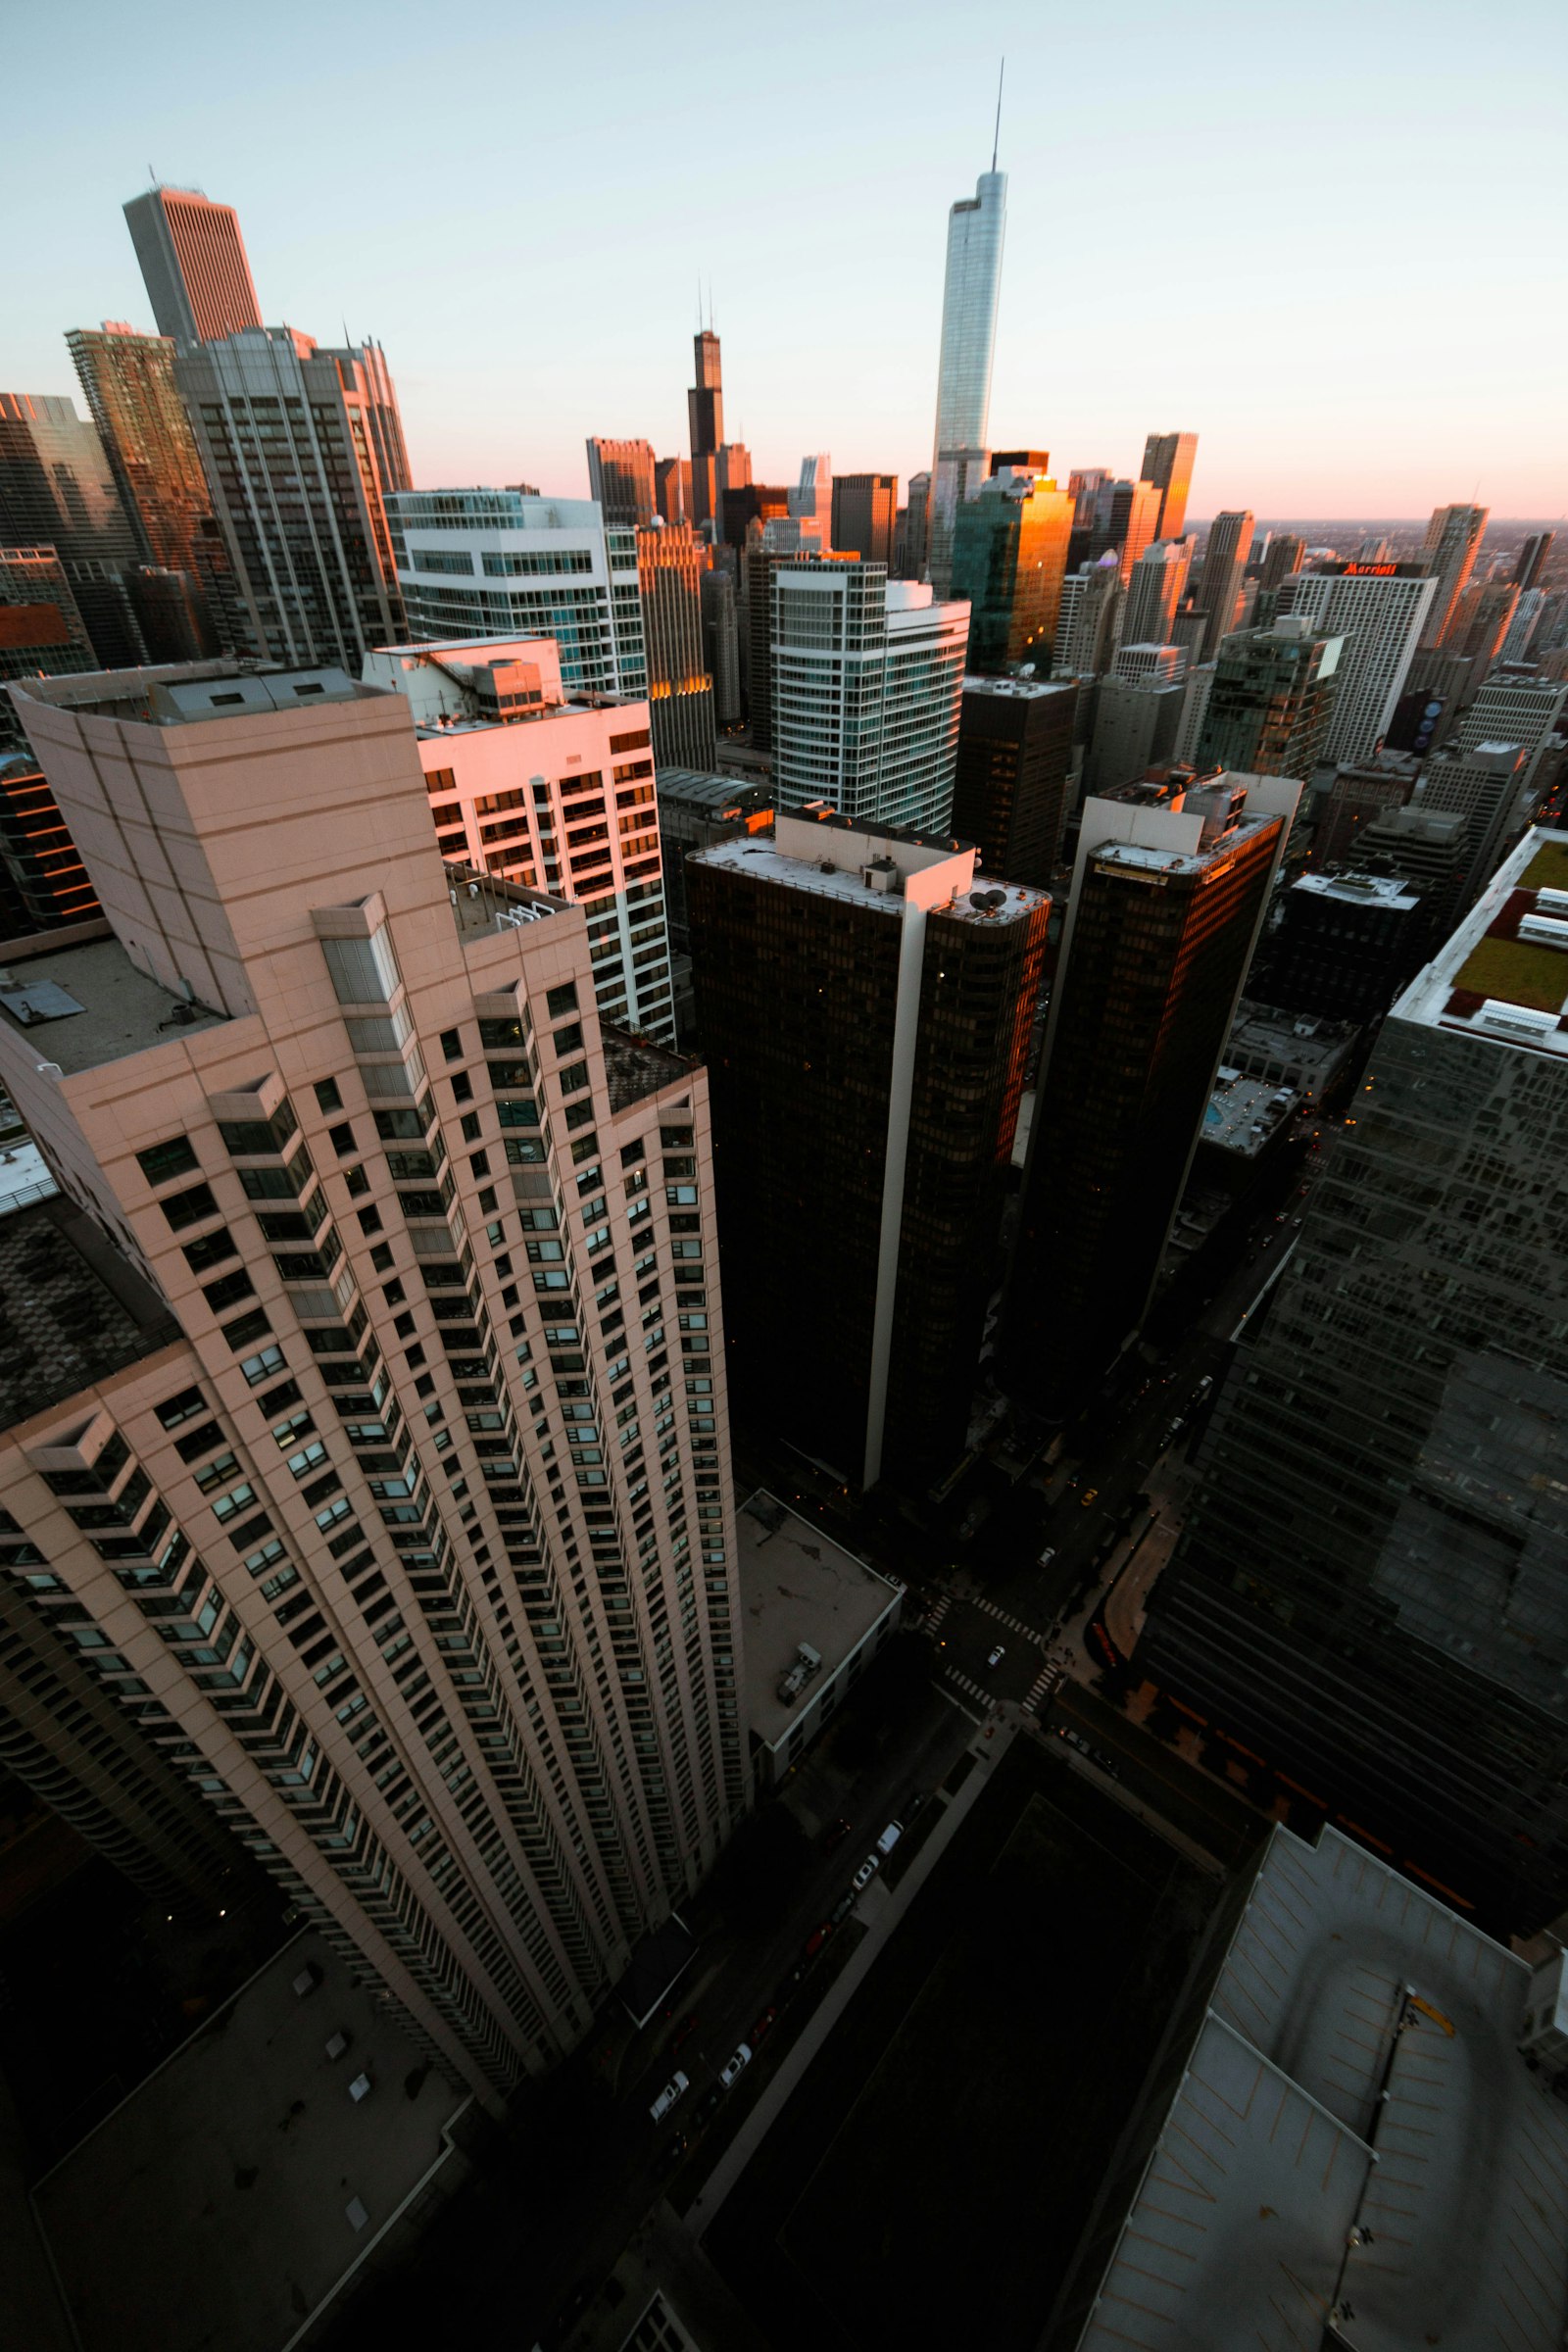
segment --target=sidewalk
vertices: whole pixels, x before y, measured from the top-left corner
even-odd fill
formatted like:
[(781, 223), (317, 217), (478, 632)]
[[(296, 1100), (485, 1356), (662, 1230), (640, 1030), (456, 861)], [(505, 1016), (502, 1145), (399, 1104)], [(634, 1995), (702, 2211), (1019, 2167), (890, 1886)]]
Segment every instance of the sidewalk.
[(978, 1763), (955, 1798), (931, 1800), (944, 1805), (944, 1816), (895, 1893), (879, 1876), (862, 1898), (858, 1914), (867, 1931), (859, 1945), (824, 1998), (684, 2218), (692, 2236), (701, 2238), (869, 1971), (909, 1905), (988, 1782), (997, 1761), (1017, 1732), (1016, 1710), (1008, 1710), (1014, 1720), (995, 1722), (970, 1744)]

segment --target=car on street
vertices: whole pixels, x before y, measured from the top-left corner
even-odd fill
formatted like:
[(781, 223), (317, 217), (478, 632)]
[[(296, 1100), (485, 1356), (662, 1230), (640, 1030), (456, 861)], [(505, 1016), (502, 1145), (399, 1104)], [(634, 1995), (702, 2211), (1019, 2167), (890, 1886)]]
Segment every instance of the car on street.
[(902, 1835), (904, 1824), (896, 1818), (888, 1823), (876, 1841), (875, 1851), (884, 1858), (890, 1853)]
[(847, 1818), (841, 1817), (831, 1823), (822, 1838), (821, 1842), (824, 1851), (833, 1851), (851, 1833), (851, 1823)]
[(814, 1957), (834, 1931), (832, 1923), (828, 1921), (821, 1924), (808, 1939), (805, 1948), (805, 1957), (809, 1960)]
[(776, 2007), (771, 2005), (761, 2013), (751, 2029), (750, 2038), (754, 2047), (765, 2037), (776, 2021), (778, 2012)]
[(835, 1905), (829, 1916), (829, 1925), (836, 1929), (849, 1916), (855, 1906), (856, 1894), (854, 1888), (844, 1894)]
[(1049, 1565), (1056, 1555), (1056, 1547), (1053, 1545), (1047, 1545), (1039, 1556), (1038, 1564), (1042, 1567)]
[(866, 1858), (856, 1874), (853, 1883), (853, 1891), (856, 1896), (865, 1887), (880, 1868), (880, 1857), (874, 1853)]
[(664, 2119), (689, 2087), (689, 2079), (684, 2072), (677, 2071), (660, 2092), (652, 2104), (650, 2110), (652, 2120), (657, 2124)]
[(1004, 1644), (998, 1643), (989, 1654), (987, 1660), (987, 1668), (994, 1668), (1004, 1659), (1005, 1652)]
[(1088, 1508), (1094, 1504), (1098, 1498), (1099, 1489), (1092, 1487), (1084, 1491), (1080, 1498), (1080, 1507)]
[(738, 2046), (720, 2073), (720, 2084), (726, 2090), (730, 2088), (750, 2062), (753, 2054), (750, 2045), (743, 2041)]
[(713, 2085), (705, 2093), (694, 2111), (693, 2122), (695, 2127), (701, 2128), (707, 2125), (717, 2112), (723, 2101), (724, 2091), (717, 2085)]

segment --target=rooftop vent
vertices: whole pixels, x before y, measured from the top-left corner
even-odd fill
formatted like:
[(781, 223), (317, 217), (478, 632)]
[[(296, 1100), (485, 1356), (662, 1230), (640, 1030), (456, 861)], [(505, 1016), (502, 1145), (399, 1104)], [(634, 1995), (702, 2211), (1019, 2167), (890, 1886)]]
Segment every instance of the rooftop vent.
[(1501, 1031), (1535, 1039), (1543, 1039), (1556, 1030), (1558, 1016), (1555, 1012), (1543, 1011), (1502, 1001), (1486, 999), (1477, 1017), (1481, 1025)]

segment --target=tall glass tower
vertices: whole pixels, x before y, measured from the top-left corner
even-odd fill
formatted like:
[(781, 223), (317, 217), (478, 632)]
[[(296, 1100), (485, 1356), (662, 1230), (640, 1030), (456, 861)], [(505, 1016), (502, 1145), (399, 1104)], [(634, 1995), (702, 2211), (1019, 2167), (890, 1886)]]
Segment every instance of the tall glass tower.
[(956, 201), (950, 210), (930, 509), (929, 576), (940, 598), (950, 593), (953, 517), (957, 505), (986, 474), (985, 446), (1004, 231), (1006, 176), (994, 169), (977, 179), (975, 197)]

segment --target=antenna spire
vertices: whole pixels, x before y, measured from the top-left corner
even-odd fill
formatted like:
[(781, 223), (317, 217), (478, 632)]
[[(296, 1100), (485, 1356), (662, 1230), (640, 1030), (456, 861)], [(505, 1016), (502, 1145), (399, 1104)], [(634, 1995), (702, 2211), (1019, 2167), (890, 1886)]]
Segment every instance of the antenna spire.
[(1005, 59), (1004, 54), (999, 71), (999, 85), (994, 139), (992, 166), (992, 172), (996, 173), (1000, 140), (1000, 122), (1005, 63)]

